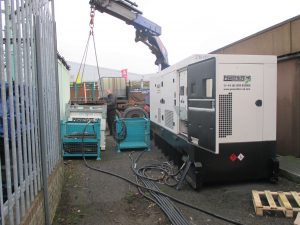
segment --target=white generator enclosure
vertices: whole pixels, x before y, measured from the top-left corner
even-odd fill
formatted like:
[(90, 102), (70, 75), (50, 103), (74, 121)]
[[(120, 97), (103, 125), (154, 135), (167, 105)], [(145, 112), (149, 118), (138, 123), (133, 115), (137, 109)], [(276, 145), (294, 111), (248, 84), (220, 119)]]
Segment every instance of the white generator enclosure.
[(207, 181), (212, 182), (226, 180), (234, 180), (253, 178), (272, 178), (276, 179), (278, 163), (275, 156), (276, 130), (277, 74), (277, 56), (239, 55), (195, 55), (162, 71), (150, 80), (150, 98), (151, 110), (150, 115), (155, 141), (161, 144), (167, 144), (169, 151), (177, 151), (166, 154), (171, 155), (178, 159), (187, 154), (194, 164), (194, 168), (198, 177), (193, 179), (195, 187)]

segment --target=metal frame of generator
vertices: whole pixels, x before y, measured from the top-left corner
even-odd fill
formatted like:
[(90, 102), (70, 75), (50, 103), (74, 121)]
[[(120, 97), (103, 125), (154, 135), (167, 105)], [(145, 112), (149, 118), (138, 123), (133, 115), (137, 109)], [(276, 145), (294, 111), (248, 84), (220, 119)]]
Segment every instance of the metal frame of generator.
[(116, 147), (118, 152), (119, 152), (124, 149), (145, 149), (150, 150), (150, 120), (147, 118), (121, 118), (117, 117), (115, 121), (116, 125), (116, 143), (117, 141)]
[(101, 150), (105, 151), (106, 147), (106, 139), (105, 135), (106, 129), (107, 106), (108, 105), (73, 105), (67, 104), (66, 111), (66, 117), (68, 121), (86, 122), (91, 121), (95, 121), (99, 120), (101, 124), (100, 128), (101, 140)]
[(63, 155), (65, 157), (82, 157), (83, 155), (86, 157), (97, 157), (97, 161), (101, 159), (100, 154), (101, 147), (100, 146), (100, 142), (101, 136), (100, 131), (101, 123), (100, 119), (95, 121), (86, 122), (78, 121), (80, 122), (72, 121), (65, 121), (61, 122), (61, 132)]
[(276, 144), (276, 110), (277, 88), (277, 58), (273, 56), (243, 55), (194, 55), (160, 72), (151, 78), (150, 84), (151, 120), (151, 126), (155, 143), (178, 164), (182, 162), (182, 156), (187, 156), (192, 163), (186, 179), (197, 189), (204, 183), (222, 182), (269, 178), (277, 181), (279, 163), (277, 162), (275, 150)]

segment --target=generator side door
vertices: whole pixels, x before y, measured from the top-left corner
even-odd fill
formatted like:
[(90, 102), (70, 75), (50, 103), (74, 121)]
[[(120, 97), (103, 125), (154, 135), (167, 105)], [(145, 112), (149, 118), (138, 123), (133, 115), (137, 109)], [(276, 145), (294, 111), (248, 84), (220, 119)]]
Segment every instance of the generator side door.
[(216, 92), (216, 58), (210, 58), (210, 59), (199, 62), (188, 66), (187, 73), (188, 97), (188, 136), (189, 140), (203, 149), (216, 153), (216, 134), (215, 136), (216, 126), (215, 100)]
[(188, 103), (187, 96), (187, 71), (186, 69), (184, 70), (179, 72), (179, 132), (184, 135), (187, 135), (187, 107)]
[(218, 102), (219, 110), (218, 121), (220, 121), (218, 125), (219, 127), (218, 142), (221, 143), (255, 142), (261, 142), (263, 139), (263, 128), (264, 120), (263, 116), (264, 104), (264, 69), (262, 64), (247, 64), (239, 63), (241, 64), (220, 63), (218, 68), (220, 72), (220, 82), (218, 83), (219, 97), (219, 104)]

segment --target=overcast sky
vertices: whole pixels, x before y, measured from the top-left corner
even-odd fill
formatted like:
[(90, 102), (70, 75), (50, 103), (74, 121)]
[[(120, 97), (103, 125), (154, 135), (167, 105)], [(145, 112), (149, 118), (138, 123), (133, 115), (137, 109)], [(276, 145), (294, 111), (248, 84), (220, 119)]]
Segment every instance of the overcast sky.
[[(300, 1), (298, 0), (225, 0), (186, 0), (182, 1), (178, 0), (136, 0), (139, 10), (143, 11), (143, 16), (153, 21), (162, 27), (162, 32), (161, 39), (168, 51), (169, 59), (169, 63), (173, 64), (193, 54), (202, 54), (207, 53), (245, 37), (300, 14)], [(95, 21), (95, 33), (96, 43), (100, 66), (120, 70), (125, 68), (132, 72), (144, 74), (157, 72), (158, 68), (154, 63), (155, 57), (143, 43), (135, 43), (135, 29), (122, 21), (107, 14), (96, 12)], [(56, 0), (55, 4), (57, 28), (58, 46), (58, 50), (65, 58), (68, 61), (80, 62), (83, 55), (85, 45), (88, 37), (89, 27), (89, 13), (90, 11), (89, 0)], [(95, 66), (96, 63), (91, 42), (87, 63)]]

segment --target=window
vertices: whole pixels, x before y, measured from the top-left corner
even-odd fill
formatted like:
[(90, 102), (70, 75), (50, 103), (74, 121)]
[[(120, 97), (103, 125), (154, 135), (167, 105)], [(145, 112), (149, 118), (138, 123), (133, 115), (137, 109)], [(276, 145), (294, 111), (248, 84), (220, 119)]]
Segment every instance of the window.
[(181, 96), (184, 95), (184, 89), (185, 87), (184, 86), (180, 86), (180, 94)]
[(191, 94), (196, 94), (196, 83), (191, 83)]
[(213, 96), (213, 79), (206, 79), (206, 88), (205, 86), (206, 90), (206, 97), (208, 98), (212, 98)]

